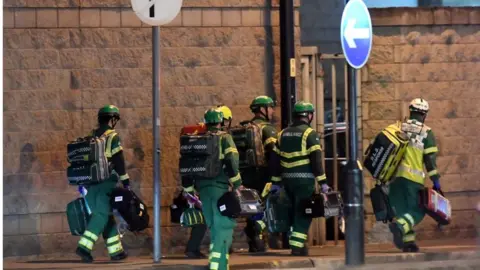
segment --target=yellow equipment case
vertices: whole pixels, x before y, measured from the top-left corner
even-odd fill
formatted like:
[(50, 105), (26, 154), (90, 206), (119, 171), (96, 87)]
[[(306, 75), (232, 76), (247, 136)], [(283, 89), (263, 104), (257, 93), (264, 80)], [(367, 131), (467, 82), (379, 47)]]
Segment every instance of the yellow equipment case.
[(390, 181), (397, 168), (404, 156), (408, 144), (409, 138), (407, 134), (401, 130), (401, 122), (396, 122), (398, 123), (390, 125), (381, 131), (374, 139), (365, 152), (364, 167), (370, 172), (374, 179), (378, 180), (383, 183)]

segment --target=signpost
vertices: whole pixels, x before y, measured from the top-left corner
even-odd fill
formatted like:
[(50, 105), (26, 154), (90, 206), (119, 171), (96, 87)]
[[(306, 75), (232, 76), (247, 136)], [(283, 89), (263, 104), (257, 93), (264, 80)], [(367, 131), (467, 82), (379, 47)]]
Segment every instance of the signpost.
[(160, 214), (161, 191), (160, 156), (160, 97), (160, 26), (170, 23), (178, 14), (181, 9), (183, 0), (131, 0), (131, 4), (134, 12), (141, 21), (152, 26), (152, 70), (153, 112), (153, 135), (154, 139), (153, 146), (153, 162), (154, 170), (153, 174), (154, 186), (154, 239), (153, 246), (154, 250), (153, 255), (155, 264), (161, 261), (161, 212)]
[(346, 248), (345, 259), (346, 265), (363, 265), (365, 260), (364, 245), (364, 203), (363, 205), (364, 194), (363, 190), (364, 186), (361, 165), (357, 158), (358, 146), (357, 113), (357, 70), (363, 67), (366, 63), (369, 57), (372, 45), (372, 25), (370, 15), (366, 6), (362, 0), (346, 0), (346, 4), (342, 16), (340, 30), (340, 36), (343, 53), (349, 65), (348, 70), (348, 83), (349, 91), (348, 95), (349, 121), (349, 143), (350, 147), (348, 164), (345, 207), (346, 219), (346, 230), (345, 234), (346, 242)]

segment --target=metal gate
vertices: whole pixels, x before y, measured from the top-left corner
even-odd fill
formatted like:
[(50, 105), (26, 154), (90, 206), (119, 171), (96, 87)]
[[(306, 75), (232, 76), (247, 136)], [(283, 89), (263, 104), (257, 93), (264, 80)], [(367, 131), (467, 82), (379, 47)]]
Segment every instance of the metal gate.
[[(312, 125), (320, 135), (323, 152), (323, 163), (331, 188), (344, 192), (341, 169), (346, 165), (349, 153), (348, 140), (348, 105), (347, 64), (343, 54), (320, 54), (317, 47), (301, 47), (301, 80), (300, 87), (302, 95), (300, 99), (313, 103), (316, 110)], [(332, 218), (327, 221), (323, 218), (317, 218), (313, 220), (309, 233), (308, 241), (310, 246), (325, 245), (330, 238), (337, 245), (343, 236), (339, 230), (337, 219)], [(359, 136), (359, 147), (358, 151), (362, 151), (361, 116), (361, 73), (357, 77), (358, 101), (357, 105)]]

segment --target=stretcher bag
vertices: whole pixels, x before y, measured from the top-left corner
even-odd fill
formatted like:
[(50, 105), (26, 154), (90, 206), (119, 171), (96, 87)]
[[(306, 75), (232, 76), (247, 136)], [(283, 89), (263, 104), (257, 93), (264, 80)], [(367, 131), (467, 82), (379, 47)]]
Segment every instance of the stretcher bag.
[(431, 217), (440, 225), (448, 225), (451, 221), (451, 205), (449, 200), (444, 197), (441, 191), (437, 192), (431, 188), (426, 188), (419, 191), (420, 206), (424, 208), (427, 214)]
[(394, 211), (389, 202), (388, 195), (384, 191), (381, 185), (376, 184), (375, 187), (370, 190), (370, 197), (374, 214), (375, 214), (376, 221), (381, 221), (384, 223), (391, 222), (395, 215)]
[(113, 209), (116, 209), (128, 225), (128, 230), (134, 232), (138, 232), (143, 230), (148, 227), (149, 221), (149, 217), (146, 205), (136, 195), (133, 191), (127, 189), (121, 188), (116, 188), (112, 191), (111, 198), (111, 204)]
[(181, 191), (178, 196), (174, 198), (173, 202), (170, 206), (170, 213), (171, 223), (178, 224), (180, 224), (181, 220), (181, 217), (183, 213), (188, 207), (188, 203)]
[(270, 233), (287, 232), (290, 230), (291, 225), (291, 221), (292, 207), (291, 202), (283, 188), (278, 191), (272, 194), (268, 194), (265, 204), (265, 218), (268, 230)]
[(323, 194), (314, 193), (310, 198), (305, 200), (301, 202), (299, 211), (300, 210), (305, 216), (312, 218), (324, 217), (325, 211), (325, 202), (324, 204), (325, 199), (323, 195)]
[(220, 162), (221, 136), (217, 134), (206, 133), (208, 134), (196, 135), (182, 135), (180, 138), (180, 153), (179, 168), (181, 176), (196, 177), (213, 178), (219, 175), (222, 169), (222, 162)]
[(400, 130), (400, 121), (396, 124), (390, 125), (380, 132), (374, 139), (365, 152), (364, 167), (370, 172), (374, 179), (384, 183), (390, 181), (397, 168), (404, 156), (408, 144), (409, 138), (407, 134)]
[(239, 153), (239, 168), (264, 167), (267, 166), (266, 162), (264, 149), (262, 137), (262, 128), (254, 122), (247, 121), (242, 123), (238, 126), (230, 128), (229, 131), (233, 139)]
[(264, 209), (261, 199), (256, 190), (252, 189), (243, 189), (241, 190), (237, 190), (236, 194), (240, 204), (241, 210), (241, 211), (238, 216), (250, 216), (255, 215), (261, 213), (263, 213)]
[(66, 211), (67, 219), (71, 234), (77, 236), (81, 236), (85, 232), (86, 228), (91, 216), (88, 209), (86, 202), (84, 198), (78, 198), (67, 204)]

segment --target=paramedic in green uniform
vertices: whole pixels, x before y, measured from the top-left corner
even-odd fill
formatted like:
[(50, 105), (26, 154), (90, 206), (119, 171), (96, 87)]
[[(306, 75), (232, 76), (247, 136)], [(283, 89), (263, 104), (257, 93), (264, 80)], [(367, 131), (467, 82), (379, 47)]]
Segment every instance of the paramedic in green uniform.
[(440, 176), (437, 170), (436, 161), (436, 156), (438, 149), (435, 141), (435, 137), (430, 127), (424, 124), (429, 109), (429, 105), (425, 99), (417, 98), (411, 102), (409, 107), (410, 113), (409, 119), (402, 123), (401, 130), (406, 132), (410, 139), (405, 155), (397, 170), (396, 177), (393, 182), (389, 185), (389, 199), (396, 216), (394, 220), (389, 226), (394, 238), (394, 243), (397, 248), (401, 249), (405, 252), (418, 252), (419, 249), (415, 242), (415, 233), (413, 229), (415, 225), (419, 224), (425, 216), (425, 211), (418, 203), (418, 196), (420, 190), (424, 189), (424, 165), (435, 190), (441, 190), (440, 183)]
[(238, 165), (239, 161), (238, 152), (232, 138), (228, 133), (221, 131), (221, 124), (223, 120), (223, 115), (221, 111), (216, 109), (209, 109), (204, 116), (208, 131), (221, 137), (221, 155), (219, 160), (223, 165), (224, 170), (216, 178), (197, 178), (189, 182), (183, 181), (184, 190), (188, 192), (193, 192), (198, 189), (202, 203), (202, 209), (207, 225), (211, 232), (211, 239), (209, 261), (209, 269), (214, 270), (224, 270), (228, 269), (228, 261), (229, 257), (228, 250), (232, 243), (233, 230), (236, 225), (236, 220), (222, 215), (217, 206), (217, 202), (222, 195), (227, 192), (231, 186), (236, 189), (241, 187), (241, 177), (238, 170)]
[(110, 201), (110, 194), (116, 186), (119, 179), (125, 187), (129, 189), (129, 177), (126, 171), (125, 161), (119, 136), (114, 129), (115, 125), (120, 119), (119, 109), (113, 105), (108, 105), (101, 108), (98, 113), (98, 128), (93, 131), (95, 136), (100, 136), (107, 133), (107, 137), (105, 155), (117, 174), (112, 174), (110, 178), (98, 184), (85, 187), (87, 191), (85, 198), (92, 213), (84, 234), (79, 240), (76, 252), (85, 262), (92, 262), (93, 258), (91, 252), (95, 243), (101, 235), (103, 236), (108, 252), (112, 260), (122, 260), (126, 258), (127, 254), (123, 249), (112, 212)]
[(283, 185), (293, 205), (294, 213), (292, 213), (292, 229), (289, 242), (292, 251), (292, 255), (300, 256), (304, 256), (308, 255), (308, 250), (305, 244), (308, 232), (312, 219), (304, 215), (300, 208), (302, 201), (311, 198), (315, 190), (315, 181), (318, 183), (324, 193), (328, 191), (327, 179), (322, 166), (322, 151), (318, 134), (309, 126), (313, 118), (314, 107), (311, 103), (303, 102), (297, 102), (293, 109), (294, 120), (293, 124), (280, 132), (274, 150), (279, 157), (279, 165), (272, 167), (272, 183), (273, 181), (272, 189), (278, 189), (278, 185)]

